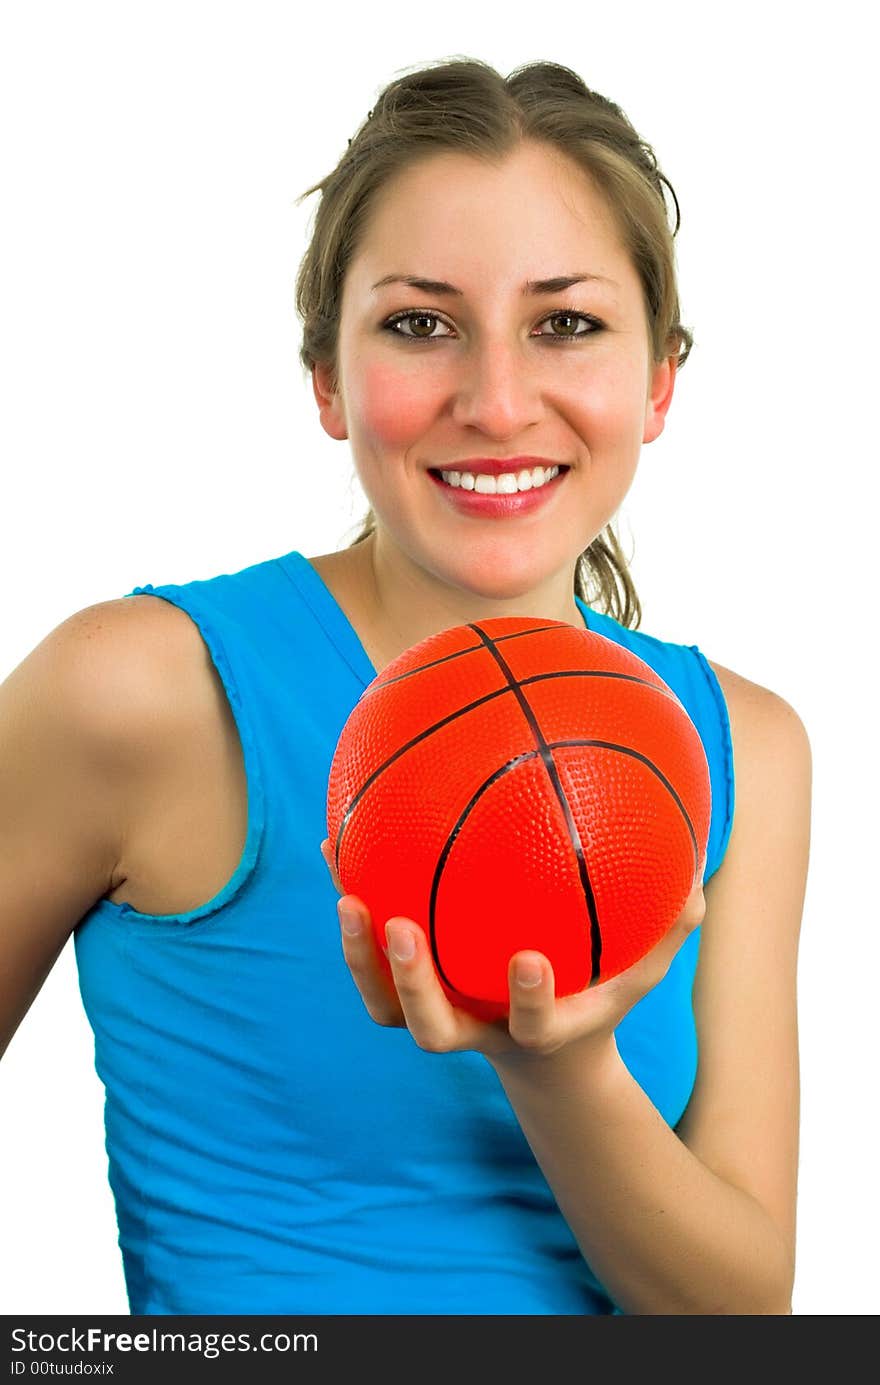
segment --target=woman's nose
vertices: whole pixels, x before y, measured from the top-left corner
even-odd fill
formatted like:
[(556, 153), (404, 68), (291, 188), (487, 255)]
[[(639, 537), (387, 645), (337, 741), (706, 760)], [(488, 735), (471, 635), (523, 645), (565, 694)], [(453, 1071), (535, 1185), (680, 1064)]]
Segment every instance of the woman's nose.
[(541, 390), (534, 363), (518, 343), (513, 344), (493, 338), (482, 343), (463, 359), (453, 412), (455, 421), (501, 437), (512, 437), (542, 417)]

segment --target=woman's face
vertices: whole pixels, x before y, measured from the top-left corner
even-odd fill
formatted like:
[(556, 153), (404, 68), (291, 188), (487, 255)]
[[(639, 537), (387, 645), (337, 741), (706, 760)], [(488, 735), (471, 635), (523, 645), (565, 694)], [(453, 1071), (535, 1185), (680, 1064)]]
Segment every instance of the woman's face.
[[(674, 384), (674, 360), (653, 364), (640, 279), (624, 252), (604, 201), (580, 170), (548, 147), (528, 142), (496, 168), (452, 152), (430, 156), (386, 186), (376, 203), (344, 282), (335, 393), (326, 368), (315, 367), (314, 382), (324, 428), (332, 437), (349, 439), (360, 483), (377, 517), (377, 535), (442, 582), (479, 596), (503, 599), (571, 580), (574, 563), (618, 509), (633, 479), (641, 445), (661, 432)], [(464, 511), (430, 473), (432, 469), (467, 470), (468, 459), (540, 458), (569, 468), (536, 509), (512, 515)], [(542, 292), (524, 291), (527, 282), (584, 275), (584, 281)], [(397, 275), (436, 281), (432, 288), (380, 281)], [(388, 321), (404, 310), (418, 310), (410, 320)]]

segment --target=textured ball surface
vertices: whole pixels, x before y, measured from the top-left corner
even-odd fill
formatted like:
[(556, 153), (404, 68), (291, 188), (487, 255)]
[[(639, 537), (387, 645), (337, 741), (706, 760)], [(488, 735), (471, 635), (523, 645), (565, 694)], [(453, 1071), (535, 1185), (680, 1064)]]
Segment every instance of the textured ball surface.
[(631, 966), (656, 945), (676, 921), (704, 868), (711, 812), (709, 769), (700, 736), (678, 697), (647, 663), (605, 636), (558, 621), (507, 616), (440, 631), (401, 654), (367, 686), (343, 727), (333, 756), (327, 789), (327, 828), (343, 890), (365, 901), (380, 948), (386, 947), (385, 924), (393, 916), (412, 918), (425, 930), (440, 983), (451, 1002), (488, 1021), (505, 1016), (509, 1008), (508, 968), (511, 955), (526, 948), (544, 953), (553, 966), (557, 998), (602, 982)]

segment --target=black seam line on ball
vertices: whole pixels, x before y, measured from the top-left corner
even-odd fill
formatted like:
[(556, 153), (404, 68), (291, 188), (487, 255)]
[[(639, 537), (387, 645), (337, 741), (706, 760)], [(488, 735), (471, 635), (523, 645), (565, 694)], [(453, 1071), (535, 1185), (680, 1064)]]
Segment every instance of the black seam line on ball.
[(431, 952), (436, 966), (439, 973), (448, 986), (459, 994), (467, 994), (457, 987), (447, 974), (441, 962), (436, 932), (436, 902), (440, 881), (445, 865), (456, 839), (475, 805), (487, 790), (502, 777), (520, 765), (537, 757), (539, 751), (532, 749), (518, 755), (496, 770), (489, 777), (475, 792), (454, 825), (439, 856), (432, 881), (429, 908), (429, 932)]
[[(476, 652), (485, 647), (482, 641), (481, 643), (458, 650), (381, 682), (374, 680), (361, 695), (361, 699), (373, 694), (383, 688), (412, 677), (429, 669), (471, 653)], [(498, 637), (498, 642), (521, 638), (550, 630), (557, 630), (561, 627), (559, 622), (552, 625), (538, 626), (513, 632), (510, 634)], [(382, 675), (377, 674), (377, 680)]]
[[(472, 702), (456, 709), (452, 713), (427, 727), (401, 746), (369, 775), (352, 799), (342, 817), (334, 851), (336, 872), (339, 873), (342, 840), (347, 826), (358, 803), (378, 777), (399, 758), (420, 742), (468, 712), (496, 698), (507, 695), (513, 690), (508, 682)], [(522, 680), (520, 686), (526, 686), (536, 682), (563, 677), (589, 677), (612, 678), (637, 683), (665, 697), (681, 707), (679, 700), (671, 691), (639, 676), (599, 669), (576, 669), (541, 673)]]
[[(497, 770), (477, 789), (457, 820), (441, 853), (432, 883), (429, 913), (429, 929), (432, 955), (439, 972), (448, 985), (460, 994), (464, 994), (447, 975), (441, 963), (435, 925), (435, 906), (442, 871), (456, 839), (472, 810), (484, 793), (501, 777), (527, 761), (541, 754), (540, 748), (519, 754)], [(692, 842), (695, 862), (698, 863), (698, 847), (694, 828), (683, 802), (672, 784), (654, 762), (630, 746), (594, 739), (570, 739), (546, 744), (549, 751), (575, 747), (600, 748), (627, 755), (640, 761), (659, 779), (675, 801), (680, 810)], [(591, 978), (590, 985), (596, 984), (595, 979)]]
[(499, 666), (518, 702), (530, 728), (543, 763), (564, 816), (570, 841), (576, 856), (578, 872), (588, 912), (590, 925), (591, 964), (590, 986), (598, 978), (602, 951), (602, 939), (595, 897), (579, 832), (551, 752), (536, 715), (513, 672), (494, 640), (479, 625), (471, 624), (470, 628), (482, 639)]
[[(485, 648), (485, 641), (481, 640), (480, 644), (468, 646), (388, 679), (383, 682), (378, 681), (382, 674), (377, 674), (376, 678), (361, 694), (359, 702), (387, 687), (450, 661)], [(563, 677), (578, 673), (599, 676), (618, 677), (647, 684), (664, 693), (685, 711), (681, 701), (672, 689), (657, 687), (648, 680), (634, 675), (604, 670), (564, 670), (548, 674), (540, 674), (521, 680), (520, 685), (524, 686), (543, 677)], [(532, 627), (495, 638), (497, 644), (549, 631), (558, 631), (564, 623), (556, 622), (549, 625)]]

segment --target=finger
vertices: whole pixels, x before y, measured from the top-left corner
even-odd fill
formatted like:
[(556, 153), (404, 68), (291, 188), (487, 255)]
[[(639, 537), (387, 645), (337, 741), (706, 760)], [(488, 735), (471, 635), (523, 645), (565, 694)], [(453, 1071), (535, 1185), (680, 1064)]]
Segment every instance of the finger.
[(508, 983), (510, 1000), (508, 1025), (511, 1038), (521, 1047), (541, 1052), (549, 1052), (562, 1045), (563, 1039), (558, 1032), (555, 998), (555, 980), (552, 965), (547, 957), (538, 952), (524, 951), (514, 955), (509, 962)]
[(328, 838), (321, 842), (321, 853), (332, 879), (337, 892), (341, 895), (345, 893), (335, 869), (335, 864), (333, 851)]
[(378, 948), (372, 926), (369, 912), (356, 896), (344, 895), (337, 904), (344, 957), (370, 1017), (377, 1023), (388, 1026), (404, 1026), (405, 1020), (390, 965)]
[(451, 1005), (438, 979), (424, 933), (412, 920), (399, 917), (387, 920), (385, 929), (388, 946), (388, 957), (405, 1021), (419, 1047), (429, 1052), (445, 1052), (466, 1046), (466, 1031), (476, 1031), (476, 1021)]
[(704, 919), (706, 911), (706, 902), (703, 887), (702, 878), (693, 888), (680, 917), (680, 921), (684, 920), (692, 929), (701, 925)]

